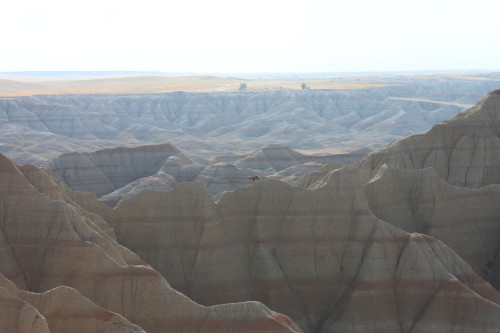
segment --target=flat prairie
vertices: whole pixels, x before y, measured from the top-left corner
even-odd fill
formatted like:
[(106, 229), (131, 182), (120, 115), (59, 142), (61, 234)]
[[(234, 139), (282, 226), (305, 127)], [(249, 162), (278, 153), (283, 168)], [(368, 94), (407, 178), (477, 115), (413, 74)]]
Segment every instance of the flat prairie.
[(289, 90), (301, 90), (304, 83), (309, 89), (360, 89), (390, 85), (395, 83), (389, 80), (378, 78), (345, 78), (325, 77), (319, 78), (309, 77), (305, 79), (298, 78), (284, 79), (256, 79), (210, 76), (179, 76), (175, 77), (165, 76), (140, 76), (82, 79), (76, 79), (37, 81), (24, 81), (0, 78), (0, 97), (70, 94), (137, 94), (162, 93), (178, 91), (199, 92), (225, 92), (238, 91), (241, 83), (245, 83), (248, 91)]
[(369, 73), (333, 74), (312, 73), (256, 74), (248, 75), (244, 74), (224, 75), (152, 75), (148, 74), (126, 75), (77, 75), (57, 74), (45, 76), (41, 75), (15, 75), (7, 73), (0, 73), (0, 98), (7, 97), (42, 95), (77, 94), (154, 94), (178, 91), (195, 92), (231, 92), (238, 91), (242, 83), (246, 84), (246, 91), (256, 92), (265, 91), (314, 89), (345, 90), (352, 90), (390, 86), (396, 86), (407, 85), (415, 81), (432, 79), (436, 80), (499, 81), (498, 75), (479, 75), (448, 73), (394, 73)]

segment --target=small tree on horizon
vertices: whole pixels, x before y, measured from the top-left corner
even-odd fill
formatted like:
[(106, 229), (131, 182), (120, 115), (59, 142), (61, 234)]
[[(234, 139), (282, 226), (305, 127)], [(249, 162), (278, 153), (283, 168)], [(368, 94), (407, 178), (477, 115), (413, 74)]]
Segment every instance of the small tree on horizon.
[(247, 84), (245, 83), (240, 83), (239, 90), (242, 91), (246, 90), (247, 88)]
[(301, 87), (302, 90), (309, 89), (309, 88), (304, 82), (303, 84), (302, 82)]

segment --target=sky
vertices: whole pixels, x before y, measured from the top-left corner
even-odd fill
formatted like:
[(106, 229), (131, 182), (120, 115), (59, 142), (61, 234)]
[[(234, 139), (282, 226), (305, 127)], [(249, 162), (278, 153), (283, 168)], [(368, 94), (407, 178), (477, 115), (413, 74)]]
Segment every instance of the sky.
[(254, 0), (250, 1), (228, 0), (178, 0), (174, 1), (82, 0), (19, 0), (5, 2), (0, 7), (0, 72), (19, 71), (162, 71), (172, 73), (240, 73), (405, 71), (431, 70), (500, 69), (500, 45), (498, 41), (500, 0), (377, 0), (301, 0)]

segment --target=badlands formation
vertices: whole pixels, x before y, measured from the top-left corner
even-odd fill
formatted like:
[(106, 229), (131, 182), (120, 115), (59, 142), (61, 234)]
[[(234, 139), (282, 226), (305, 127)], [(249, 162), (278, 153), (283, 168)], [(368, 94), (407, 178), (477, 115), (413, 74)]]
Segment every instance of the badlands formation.
[[(384, 150), (368, 154), (354, 166), (330, 163), (298, 178), (294, 184), (270, 178), (219, 195), (216, 202), (202, 182), (173, 183), (178, 175), (195, 175), (200, 167), (171, 145), (150, 146), (147, 153), (127, 147), (101, 158), (100, 152), (75, 154), (88, 168), (80, 170), (72, 159), (52, 159), (47, 164), (68, 186), (46, 169), (28, 165), (18, 166), (2, 155), (0, 159), (0, 235), (1, 249), (0, 279), (1, 329), (19, 332), (84, 332), (90, 324), (99, 332), (372, 332), (404, 333), (415, 332), (500, 332), (500, 230), (498, 201), (500, 196), (497, 174), (500, 158), (497, 146), (500, 111), (500, 94), (495, 90), (474, 107), (431, 129), (428, 133), (399, 140)], [(128, 177), (159, 177), (161, 172), (175, 187), (169, 191), (146, 190), (119, 200), (113, 209), (98, 201), (95, 193), (75, 191), (67, 187), (84, 186), (79, 180), (100, 177), (108, 192), (132, 180)], [(248, 156), (222, 161), (242, 170), (265, 166), (281, 173), (290, 168), (279, 160), (265, 160), (266, 152), (263, 148)], [(282, 146), (266, 147), (297, 156)], [(128, 165), (116, 169), (115, 162), (127, 160)]]
[(106, 148), (170, 143), (187, 154), (196, 162), (207, 165), (214, 159), (232, 154), (246, 155), (271, 143), (280, 144), (308, 155), (319, 154), (347, 153), (364, 148), (372, 150), (382, 148), (395, 139), (426, 131), (435, 124), (448, 118), (476, 103), (490, 91), (499, 87), (494, 78), (483, 77), (475, 79), (433, 76), (423, 77), (410, 77), (398, 76), (385, 81), (385, 86), (365, 89), (323, 90), (288, 90), (194, 93), (180, 91), (160, 94), (88, 95), (42, 95), (26, 97), (0, 97), (0, 151), (15, 162), (41, 165), (63, 153), (100, 150)]
[(497, 111), (500, 106), (500, 90), (495, 90), (471, 109), (461, 113), (442, 123), (435, 126), (427, 133), (410, 137), (391, 144), (387, 149), (379, 151), (370, 155), (362, 161), (359, 167), (365, 171), (366, 177), (373, 176), (379, 169), (384, 164), (394, 168), (409, 169), (420, 169), (431, 167), (438, 173), (440, 177), (452, 185), (462, 187), (476, 188), (492, 184), (500, 184), (500, 156), (498, 152), (500, 147), (500, 112)]
[[(420, 77), (402, 76), (378, 78), (385, 84), (364, 89), (322, 90), (289, 90), (197, 93), (175, 92), (159, 94), (89, 95), (54, 95), (0, 98), (0, 151), (16, 163), (43, 166), (51, 170), (72, 189), (93, 192), (111, 207), (145, 189), (170, 190), (182, 181), (197, 181), (203, 183), (216, 199), (223, 193), (249, 184), (248, 177), (258, 175), (263, 179), (277, 179), (292, 183), (304, 174), (314, 171), (322, 165), (332, 163), (354, 164), (371, 149), (382, 147), (394, 139), (426, 130), (436, 123), (475, 103), (496, 85), (496, 75), (477, 78), (437, 76)], [(364, 81), (352, 77), (349, 81)], [(89, 81), (74, 81), (83, 84)], [(16, 95), (14, 90), (8, 96)]]
[[(195, 181), (204, 184), (209, 192), (214, 195), (250, 184), (249, 176), (260, 175), (261, 180), (269, 177), (292, 182), (301, 176), (315, 170), (325, 163), (336, 163), (355, 164), (367, 150), (356, 151), (351, 153), (327, 155), (305, 155), (283, 146), (275, 144), (266, 146), (247, 155), (219, 156), (207, 165), (196, 163), (170, 144), (159, 144), (127, 148), (123, 147), (103, 149), (98, 151), (65, 153), (48, 161), (44, 167), (50, 170), (72, 190), (93, 192), (109, 205), (114, 206), (121, 200), (146, 189), (163, 190), (171, 190), (177, 183)], [(223, 159), (227, 162), (217, 162)]]
[(197, 304), (171, 288), (168, 282), (135, 254), (117, 243), (112, 228), (102, 218), (83, 209), (69, 198), (64, 186), (55, 180), (47, 171), (28, 165), (19, 167), (1, 155), (0, 164), (1, 200), (2, 204), (0, 229), (1, 257), (0, 273), (2, 314), (0, 318), (0, 326), (4, 332), (81, 332), (87, 329), (97, 332), (210, 332), (218, 331), (235, 332), (295, 332), (299, 330), (290, 319), (283, 315), (273, 312), (262, 304), (254, 301), (205, 307)]

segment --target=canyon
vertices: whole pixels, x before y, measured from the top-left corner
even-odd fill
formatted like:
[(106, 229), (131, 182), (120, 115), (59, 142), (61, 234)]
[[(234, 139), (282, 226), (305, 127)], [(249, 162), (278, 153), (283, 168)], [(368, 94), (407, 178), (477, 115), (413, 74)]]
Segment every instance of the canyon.
[(197, 93), (180, 91), (157, 94), (98, 94), (44, 95), (0, 98), (0, 152), (17, 162), (41, 165), (62, 153), (78, 151), (91, 151), (122, 146), (134, 146), (170, 143), (199, 163), (206, 164), (218, 156), (245, 155), (270, 144), (280, 144), (305, 154), (326, 154), (348, 153), (362, 149), (380, 149), (396, 139), (426, 131), (436, 124), (475, 104), (484, 96), (498, 86), (497, 77), (463, 78), (437, 76), (421, 77), (398, 76), (385, 79), (383, 86), (361, 89), (317, 90), (291, 90), (212, 92)]
[[(223, 93), (105, 96), (37, 96), (0, 100), (0, 111), (4, 114), (0, 163), (0, 330), (8, 332), (76, 332), (90, 330), (98, 332), (389, 332), (498, 332), (500, 328), (500, 140), (500, 91), (492, 89), (478, 97), (479, 92), (495, 84), (490, 81), (474, 81), (458, 89), (459, 81), (447, 80), (448, 85), (432, 93), (433, 86), (406, 85), (353, 91), (279, 91), (267, 93)], [(308, 139), (325, 143), (350, 129), (350, 134), (339, 139), (339, 151), (325, 151), (326, 146), (312, 145), (306, 150)], [(359, 96), (371, 93), (376, 89), (381, 102), (368, 109)], [(340, 120), (364, 113), (367, 117), (347, 125)], [(420, 90), (419, 101), (409, 99), (408, 89)], [(295, 133), (295, 137), (279, 141), (280, 133)], [(381, 150), (382, 145), (396, 136), (400, 138)], [(262, 177), (257, 182), (247, 179), (256, 173)], [(239, 148), (250, 138), (254, 138), (245, 150)], [(390, 133), (387, 137), (377, 138), (376, 132)], [(222, 147), (232, 141), (232, 149)]]
[[(421, 304), (446, 303), (452, 292), (459, 299), (470, 292), (460, 291), (438, 278), (442, 275), (468, 287), (476, 294), (498, 306), (499, 293), (491, 285), (498, 287), (498, 252), (500, 248), (500, 228), (497, 205), (500, 188), (493, 184), (478, 190), (450, 186), (433, 168), (407, 170), (386, 165), (377, 170), (373, 160), (378, 161), (377, 154), (396, 152), (399, 144), (416, 137), (400, 140), (385, 151), (370, 153), (355, 167), (337, 165), (329, 170), (319, 170), (320, 176), (305, 175), (314, 181), (301, 180), (297, 186), (269, 180), (225, 194), (215, 204), (201, 185), (185, 183), (168, 192), (142, 192), (111, 211), (95, 202), (90, 206), (114, 226), (119, 241), (138, 254), (165, 276), (175, 288), (202, 304), (206, 305), (256, 299), (278, 311), (287, 314), (306, 332), (362, 331), (340, 314), (354, 315), (372, 329), (390, 332), (405, 332), (415, 325), (416, 317), (402, 317), (400, 313), (428, 313)], [(489, 135), (477, 124), (479, 115), (500, 112), (500, 99), (494, 91), (476, 107), (432, 129), (427, 135), (437, 138), (458, 133), (469, 135)], [(395, 304), (393, 308), (363, 309), (362, 304), (375, 304), (381, 299), (362, 298), (373, 294), (386, 296), (384, 304)], [(465, 324), (428, 322), (416, 331), (434, 331), (440, 324), (458, 329)], [(414, 144), (405, 154), (419, 153), (424, 149)], [(367, 165), (371, 165), (374, 176), (364, 181)], [(450, 159), (457, 165), (472, 163), (471, 159)], [(500, 327), (498, 320), (494, 319), (490, 328), (494, 331)], [(494, 126), (489, 116), (483, 126)], [(407, 300), (398, 294), (413, 295)], [(449, 315), (436, 315), (435, 321)], [(423, 291), (421, 286), (428, 286), (431, 290)], [(429, 295), (417, 301), (416, 296)], [(490, 150), (492, 155), (498, 154), (496, 150)]]

